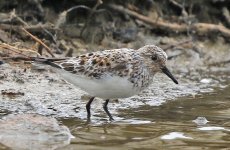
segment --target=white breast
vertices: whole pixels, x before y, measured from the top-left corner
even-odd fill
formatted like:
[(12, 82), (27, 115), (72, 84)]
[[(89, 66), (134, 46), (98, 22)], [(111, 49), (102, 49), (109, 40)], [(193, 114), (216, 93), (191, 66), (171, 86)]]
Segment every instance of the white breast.
[(116, 76), (106, 75), (101, 79), (90, 79), (82, 75), (78, 75), (74, 74), (61, 70), (58, 69), (59, 74), (68, 82), (80, 88), (91, 95), (92, 96), (93, 96), (105, 99), (124, 98), (126, 98), (134, 95), (139, 93), (141, 90), (140, 88), (134, 87), (133, 88), (133, 84), (130, 81), (129, 82), (127, 77), (122, 77)]

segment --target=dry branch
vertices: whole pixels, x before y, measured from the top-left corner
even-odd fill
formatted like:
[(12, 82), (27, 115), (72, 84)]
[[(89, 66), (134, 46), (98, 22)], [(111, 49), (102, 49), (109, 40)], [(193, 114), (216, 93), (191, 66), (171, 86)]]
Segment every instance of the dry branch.
[(167, 22), (163, 20), (158, 19), (157, 21), (150, 19), (152, 18), (147, 17), (125, 8), (122, 6), (112, 4), (108, 6), (116, 11), (121, 12), (119, 13), (127, 14), (131, 16), (148, 24), (157, 29), (163, 30), (169, 32), (182, 33), (186, 33), (188, 30), (189, 29), (195, 32), (196, 34), (201, 35), (206, 35), (215, 33), (219, 33), (228, 40), (230, 37), (230, 30), (222, 25), (218, 25), (205, 23), (196, 23), (192, 24), (189, 28), (186, 24), (180, 24)]
[(153, 27), (160, 29), (165, 30), (172, 32), (183, 32), (187, 30), (187, 26), (186, 25), (182, 25), (174, 23), (169, 23), (164, 21), (158, 20), (156, 21), (151, 18), (145, 16), (137, 13), (135, 12), (118, 5), (112, 4), (113, 5), (109, 5), (109, 7), (121, 13), (130, 15), (131, 16), (137, 18), (137, 19), (142, 21), (152, 26)]
[[(57, 31), (59, 29), (56, 29), (52, 26), (54, 25), (48, 24), (39, 24), (35, 25), (25, 26), (22, 28), (25, 28), (27, 31), (32, 32), (41, 32), (41, 30), (45, 29), (51, 32)], [(20, 35), (21, 33), (20, 34), (21, 26), (9, 24), (0, 24), (0, 29), (5, 30), (9, 30), (17, 32), (19, 32)]]
[(192, 29), (198, 33), (196, 34), (202, 34), (200, 35), (215, 33), (221, 33), (223, 37), (228, 38), (230, 38), (230, 30), (224, 26), (223, 25), (219, 25), (204, 23), (196, 23), (192, 25)]
[(52, 57), (55, 57), (51, 51), (51, 50), (46, 44), (36, 37), (27, 31), (27, 30), (23, 28), (21, 29), (25, 32), (32, 38), (37, 42), (43, 46)]
[(16, 45), (15, 47), (15, 45), (11, 45), (4, 43), (0, 43), (0, 46), (1, 50), (8, 50), (14, 53), (21, 55), (21, 56), (18, 57), (24, 56), (23, 57), (29, 58), (29, 56), (22, 53), (25, 52), (34, 53), (38, 55), (39, 56), (41, 55), (37, 52), (31, 49), (25, 48), (20, 48)]

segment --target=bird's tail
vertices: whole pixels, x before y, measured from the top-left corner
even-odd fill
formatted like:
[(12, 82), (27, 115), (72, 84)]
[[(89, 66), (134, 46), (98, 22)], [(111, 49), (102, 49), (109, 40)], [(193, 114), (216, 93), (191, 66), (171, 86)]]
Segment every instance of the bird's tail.
[(61, 69), (61, 67), (56, 63), (54, 62), (57, 61), (64, 60), (67, 58), (48, 58), (36, 57), (32, 57), (31, 60), (37, 63), (40, 63), (52, 66), (53, 67)]

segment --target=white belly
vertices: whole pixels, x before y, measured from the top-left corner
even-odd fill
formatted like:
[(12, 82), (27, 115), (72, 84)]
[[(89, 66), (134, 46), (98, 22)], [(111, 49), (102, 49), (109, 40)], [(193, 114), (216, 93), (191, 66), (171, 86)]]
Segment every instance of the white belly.
[(106, 76), (102, 79), (90, 79), (83, 76), (72, 74), (62, 70), (61, 70), (59, 71), (58, 71), (63, 78), (68, 82), (80, 88), (91, 95), (92, 96), (98, 97), (104, 99), (124, 98), (130, 97), (139, 93), (142, 90), (139, 88), (134, 88), (132, 83), (128, 81), (128, 77), (122, 78), (118, 76), (112, 76), (108, 75)]

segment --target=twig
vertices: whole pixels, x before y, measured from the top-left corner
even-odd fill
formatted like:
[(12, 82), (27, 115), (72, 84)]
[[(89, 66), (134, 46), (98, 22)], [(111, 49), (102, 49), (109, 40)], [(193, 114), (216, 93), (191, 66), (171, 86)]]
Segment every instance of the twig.
[(227, 7), (223, 7), (222, 10), (223, 16), (224, 16), (226, 21), (228, 24), (229, 26), (230, 24), (230, 15), (229, 11)]
[(180, 4), (174, 0), (169, 0), (169, 2), (173, 4), (175, 6), (181, 9), (183, 9), (183, 5)]
[(230, 38), (230, 30), (224, 26), (223, 25), (219, 25), (204, 23), (197, 23), (193, 24), (191, 28), (195, 31), (199, 33), (197, 34), (204, 34), (202, 35), (206, 34), (221, 33), (223, 37), (224, 36), (227, 40), (228, 39)]
[[(21, 53), (14, 49), (10, 49), (8, 50), (14, 51), (12, 52), (25, 56), (23, 57), (28, 57), (28, 56), (22, 53)], [(0, 46), (2, 48), (8, 49), (9, 48), (3, 47)]]
[(10, 56), (12, 57), (4, 57), (1, 59), (6, 60), (10, 59), (13, 60), (21, 60), (28, 61), (32, 61), (31, 57), (15, 56)]
[(170, 2), (175, 6), (181, 9), (181, 13), (184, 17), (188, 17), (188, 13), (186, 11), (184, 5), (184, 1), (183, 4), (180, 4), (174, 0), (169, 0), (169, 2)]
[[(58, 18), (55, 24), (55, 29), (57, 29), (63, 24), (66, 22), (66, 17), (68, 14), (69, 13), (74, 10), (81, 9), (79, 8), (84, 9), (86, 9), (88, 11), (93, 11), (91, 8), (87, 6), (83, 5), (79, 5), (72, 7), (67, 10), (64, 11), (60, 13)], [(98, 13), (100, 12), (107, 11), (103, 9), (99, 9), (101, 10), (94, 10), (94, 12)]]
[(72, 7), (67, 10), (66, 10), (59, 14), (59, 16), (55, 24), (55, 28), (57, 29), (58, 28), (63, 24), (66, 22), (66, 17), (68, 13), (74, 10), (81, 8), (88, 10), (90, 10), (92, 9), (84, 5), (80, 5)]
[[(38, 24), (36, 25), (24, 26), (24, 30), (25, 29), (30, 32), (39, 32), (40, 34), (41, 30), (45, 29), (51, 32), (57, 31), (59, 29), (55, 29), (51, 24)], [(16, 25), (0, 24), (0, 29), (4, 30), (8, 30), (13, 31), (21, 35), (22, 36), (24, 36), (24, 32), (22, 32), (21, 27), (21, 26)]]
[(30, 52), (35, 53), (40, 56), (40, 54), (39, 53), (35, 51), (30, 49), (20, 48), (13, 46), (10, 45), (5, 43), (0, 43), (0, 48), (7, 49), (19, 54), (24, 55), (22, 56), (30, 57), (24, 54), (19, 52), (19, 51), (24, 52)]
[(11, 19), (16, 18), (19, 22), (23, 24), (23, 25), (28, 27), (29, 25), (22, 19), (18, 16), (16, 15), (15, 10), (14, 8), (13, 11), (10, 13)]
[(3, 18), (1, 17), (0, 23), (4, 23), (9, 24), (15, 23), (18, 24), (19, 23), (27, 27), (29, 26), (25, 21), (18, 16), (17, 15), (15, 12), (15, 9), (13, 9), (10, 13), (6, 14), (7, 13), (1, 13), (1, 15), (5, 16)]
[(27, 29), (22, 28), (23, 31), (26, 32), (30, 37), (31, 35), (32, 40), (33, 38), (34, 40), (42, 45), (52, 57), (55, 57), (52, 53), (50, 48), (44, 43), (39, 39), (26, 30)]
[(83, 33), (88, 26), (89, 22), (89, 21), (92, 17), (93, 13), (96, 12), (97, 7), (103, 3), (103, 1), (101, 0), (97, 0), (97, 2), (95, 6), (91, 9), (90, 13), (87, 18), (86, 23), (85, 23), (83, 28), (82, 29), (80, 33), (80, 37), (82, 37)]
[(188, 39), (190, 40), (184, 40), (186, 41), (179, 42), (175, 44), (170, 45), (165, 48), (163, 48), (164, 51), (168, 51), (166, 50), (171, 49), (177, 46), (181, 45), (192, 42), (192, 39)]
[(34, 57), (24, 56), (26, 57), (20, 56), (11, 56), (9, 57), (5, 56), (1, 58), (3, 59), (1, 60), (9, 60), (9, 59), (13, 60), (17, 60), (32, 61), (40, 62), (51, 61), (57, 61), (64, 60), (67, 58), (50, 58), (38, 57)]
[(43, 31), (49, 35), (54, 43), (56, 44), (57, 42), (56, 32), (54, 36), (50, 31), (46, 30), (48, 29), (43, 29)]

